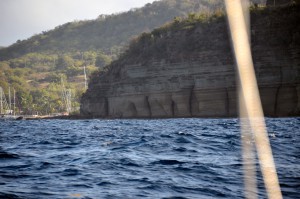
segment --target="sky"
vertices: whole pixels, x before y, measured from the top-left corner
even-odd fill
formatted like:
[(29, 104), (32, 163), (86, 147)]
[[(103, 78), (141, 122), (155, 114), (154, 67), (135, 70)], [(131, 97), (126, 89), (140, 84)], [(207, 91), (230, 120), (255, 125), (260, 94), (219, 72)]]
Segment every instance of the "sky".
[(26, 39), (43, 31), (47, 31), (52, 29), (59, 25), (77, 20), (96, 19), (101, 14), (111, 14), (130, 10), (132, 8), (138, 8), (144, 6), (145, 4), (154, 2), (154, 0), (0, 0), (0, 46), (8, 46), (14, 43), (18, 40)]

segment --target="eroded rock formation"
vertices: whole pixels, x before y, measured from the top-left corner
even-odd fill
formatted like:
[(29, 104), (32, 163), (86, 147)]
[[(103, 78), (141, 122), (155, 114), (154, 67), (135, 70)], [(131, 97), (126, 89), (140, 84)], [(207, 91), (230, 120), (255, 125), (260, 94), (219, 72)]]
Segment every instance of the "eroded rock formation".
[[(228, 35), (226, 20), (222, 17), (206, 24), (199, 23), (190, 28), (162, 32), (158, 34), (159, 39), (154, 42), (145, 44), (143, 48), (131, 53), (112, 64), (108, 71), (92, 78), (88, 90), (83, 96), (81, 104), (81, 114), (88, 117), (135, 118), (180, 117), (232, 117), (237, 115), (237, 101), (235, 68)], [(299, 7), (295, 6), (291, 8), (283, 8), (279, 11), (272, 10), (253, 14), (251, 31), (253, 56), (256, 73), (259, 85), (261, 98), (265, 114), (269, 116), (284, 116), (299, 115), (300, 105), (300, 40), (300, 26), (295, 21), (299, 20)], [(151, 53), (149, 49), (151, 45), (156, 47), (159, 52)], [(274, 17), (283, 17), (280, 19)]]

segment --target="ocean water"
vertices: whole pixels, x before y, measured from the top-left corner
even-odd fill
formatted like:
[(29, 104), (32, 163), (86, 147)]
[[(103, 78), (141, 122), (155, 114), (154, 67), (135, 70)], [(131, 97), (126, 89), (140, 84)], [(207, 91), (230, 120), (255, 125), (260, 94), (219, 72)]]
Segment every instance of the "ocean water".
[[(241, 160), (241, 145), (238, 119), (165, 119), (163, 120), (46, 120), (24, 121), (0, 121), (0, 198), (46, 198), (55, 199), (59, 198), (68, 199), (79, 198), (83, 199), (98, 198), (195, 198), (205, 199), (226, 198), (230, 199), (244, 198), (242, 165)], [(284, 198), (289, 199), (300, 198), (300, 118), (266, 118), (267, 126)], [(257, 169), (259, 198), (267, 198), (259, 169)]]

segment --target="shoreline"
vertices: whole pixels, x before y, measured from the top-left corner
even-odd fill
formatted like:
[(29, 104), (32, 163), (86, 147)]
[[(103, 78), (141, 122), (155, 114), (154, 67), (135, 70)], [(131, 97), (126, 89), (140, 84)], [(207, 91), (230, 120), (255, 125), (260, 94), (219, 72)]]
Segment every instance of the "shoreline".
[[(175, 119), (186, 119), (190, 118), (207, 119), (225, 119), (234, 118), (239, 119), (239, 117), (238, 116), (228, 117), (192, 117), (194, 116), (186, 117), (130, 117), (124, 118), (126, 117), (121, 118), (111, 117), (90, 117), (79, 115), (70, 115), (66, 116), (41, 116), (29, 118), (24, 118), (24, 120), (51, 120), (55, 119), (60, 120), (91, 120), (95, 119), (112, 120), (156, 120)], [(300, 117), (300, 115), (293, 115), (289, 116), (264, 116), (264, 118), (285, 118)]]

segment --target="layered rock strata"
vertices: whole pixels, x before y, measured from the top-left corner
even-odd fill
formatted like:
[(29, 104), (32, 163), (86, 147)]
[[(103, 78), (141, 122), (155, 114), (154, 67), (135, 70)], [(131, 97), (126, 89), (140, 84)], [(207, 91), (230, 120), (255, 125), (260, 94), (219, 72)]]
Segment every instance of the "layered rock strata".
[[(158, 35), (165, 44), (155, 43), (163, 49), (163, 55), (148, 53), (146, 59), (144, 55), (146, 50), (142, 50), (138, 53), (132, 54), (112, 64), (108, 71), (92, 78), (88, 90), (81, 99), (81, 114), (88, 117), (131, 118), (195, 117), (232, 117), (237, 116), (237, 100), (235, 68), (225, 19), (221, 18), (209, 24), (204, 25), (200, 23), (195, 25), (192, 29), (182, 29), (174, 32), (170, 31)], [(272, 17), (280, 15), (274, 11), (269, 11), (263, 14), (259, 13), (253, 16), (251, 29), (253, 58), (265, 116), (286, 116), (299, 115), (300, 105), (300, 42), (299, 25), (294, 27), (295, 15), (284, 15), (286, 19), (278, 20)], [(291, 11), (299, 10), (298, 6)], [(181, 48), (177, 46), (186, 46)]]

